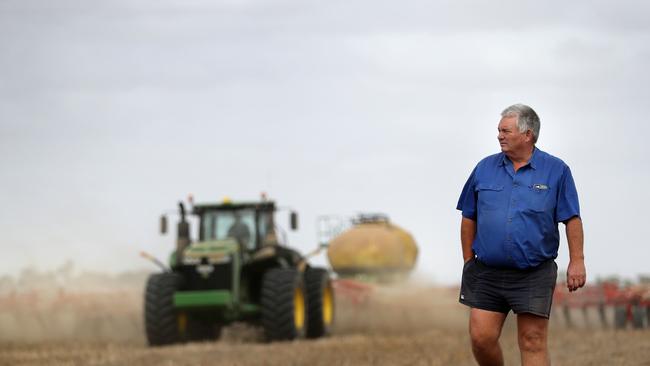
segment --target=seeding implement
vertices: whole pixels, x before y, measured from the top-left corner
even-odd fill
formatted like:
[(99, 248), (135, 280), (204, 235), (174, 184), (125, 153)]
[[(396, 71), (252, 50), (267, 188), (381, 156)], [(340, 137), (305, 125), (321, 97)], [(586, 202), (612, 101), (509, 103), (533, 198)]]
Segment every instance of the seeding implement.
[[(617, 329), (623, 329), (629, 326), (638, 329), (650, 326), (650, 286), (646, 284), (633, 285), (621, 287), (616, 281), (606, 281), (595, 285), (589, 285), (573, 293), (569, 293), (565, 285), (558, 283), (554, 295), (554, 307), (561, 310), (566, 325), (570, 327), (575, 326), (575, 320), (572, 316), (572, 309), (577, 309), (581, 312), (584, 323), (590, 325), (590, 318), (589, 313), (596, 311), (598, 320), (602, 327), (613, 327)], [(613, 318), (607, 315), (613, 312)]]

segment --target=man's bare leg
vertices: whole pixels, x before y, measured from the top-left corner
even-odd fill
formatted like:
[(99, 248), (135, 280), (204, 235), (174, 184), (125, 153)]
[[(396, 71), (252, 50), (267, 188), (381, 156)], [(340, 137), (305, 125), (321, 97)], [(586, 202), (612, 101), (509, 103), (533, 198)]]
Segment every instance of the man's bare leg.
[(547, 343), (548, 329), (548, 319), (535, 315), (527, 313), (522, 313), (517, 315), (518, 334), (518, 341), (521, 354), (522, 366), (546, 366), (550, 365)]
[(502, 352), (499, 343), (499, 339), (504, 322), (506, 318), (506, 313), (495, 312), (472, 308), (470, 314), (470, 323), (469, 327), (473, 353), (476, 360), (480, 366), (501, 366), (504, 364)]

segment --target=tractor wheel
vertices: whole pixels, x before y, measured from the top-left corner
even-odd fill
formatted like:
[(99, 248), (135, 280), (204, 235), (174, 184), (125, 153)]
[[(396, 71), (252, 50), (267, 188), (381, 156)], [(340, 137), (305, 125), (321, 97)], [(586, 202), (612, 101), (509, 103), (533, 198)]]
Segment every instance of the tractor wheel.
[(307, 270), (305, 274), (305, 282), (307, 293), (307, 314), (308, 318), (307, 325), (307, 337), (312, 338), (316, 338), (329, 335), (334, 321), (334, 295), (332, 285), (327, 270), (320, 268), (313, 268)]
[(175, 273), (166, 273), (153, 274), (149, 277), (146, 286), (144, 315), (146, 332), (148, 343), (152, 346), (168, 345), (181, 342), (187, 323), (187, 316), (183, 313), (176, 312), (173, 301), (174, 294), (179, 288), (183, 277)]
[(304, 337), (306, 326), (306, 310), (305, 291), (302, 277), (299, 271), (295, 269), (285, 269), (275, 268), (267, 271), (264, 275), (262, 283), (261, 308), (262, 318), (262, 323), (267, 340), (274, 341), (290, 340)]

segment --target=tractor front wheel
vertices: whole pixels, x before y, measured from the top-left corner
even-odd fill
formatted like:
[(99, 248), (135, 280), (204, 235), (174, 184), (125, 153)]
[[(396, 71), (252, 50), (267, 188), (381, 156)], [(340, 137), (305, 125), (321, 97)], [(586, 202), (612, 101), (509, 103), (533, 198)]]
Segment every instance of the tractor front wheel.
[(182, 341), (181, 335), (184, 331), (187, 324), (187, 316), (183, 313), (178, 313), (174, 306), (173, 300), (174, 294), (179, 288), (183, 277), (175, 273), (170, 273), (166, 272), (151, 275), (148, 279), (146, 286), (144, 315), (146, 332), (148, 343), (152, 346), (158, 346), (178, 343)]

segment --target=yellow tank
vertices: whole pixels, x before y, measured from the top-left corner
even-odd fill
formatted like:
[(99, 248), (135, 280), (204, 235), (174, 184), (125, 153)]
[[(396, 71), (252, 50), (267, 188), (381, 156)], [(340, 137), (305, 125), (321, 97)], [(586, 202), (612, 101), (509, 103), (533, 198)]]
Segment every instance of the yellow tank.
[(363, 274), (375, 275), (390, 274), (408, 274), (414, 267), (418, 252), (418, 248), (412, 235), (400, 227), (391, 223), (386, 216), (360, 216), (354, 223), (353, 227), (339, 235), (330, 241), (327, 252), (328, 258), (333, 269), (338, 274), (345, 277)]

